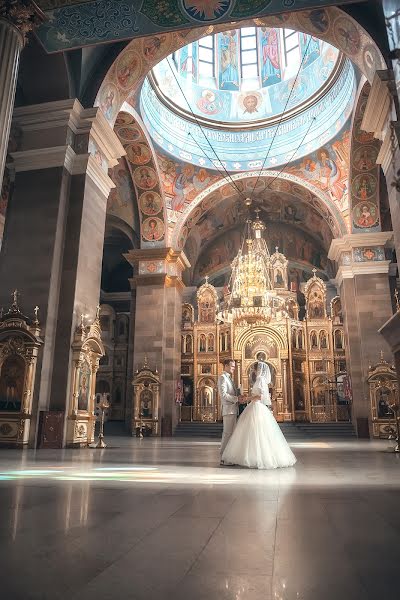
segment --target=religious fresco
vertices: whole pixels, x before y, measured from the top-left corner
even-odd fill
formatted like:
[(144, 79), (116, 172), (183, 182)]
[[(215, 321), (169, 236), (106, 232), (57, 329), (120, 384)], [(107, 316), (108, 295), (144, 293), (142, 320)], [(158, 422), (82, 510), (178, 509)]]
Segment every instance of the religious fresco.
[[(296, 224), (302, 221), (302, 210), (299, 202), (312, 207), (313, 211), (305, 211), (314, 222), (310, 226), (310, 231), (317, 229), (326, 240), (339, 237), (349, 231), (347, 223), (335, 204), (330, 198), (309, 182), (304, 181), (294, 175), (275, 171), (262, 171), (260, 177), (251, 177), (246, 173), (232, 175), (229, 182), (225, 180), (219, 180), (197, 195), (191, 204), (187, 205), (179, 216), (173, 231), (172, 242), (173, 246), (180, 249), (184, 247), (189, 234), (192, 230), (210, 211), (216, 207), (226, 198), (239, 198), (243, 205), (246, 196), (253, 196), (256, 201), (267, 213), (269, 219), (274, 219), (281, 220), (282, 214), (286, 212), (287, 219), (293, 219)], [(289, 198), (284, 198), (281, 194), (287, 194), (292, 197), (289, 203), (283, 201)], [(268, 201), (272, 193), (273, 203)]]
[[(291, 173), (299, 177), (311, 182), (320, 189), (328, 194), (332, 201), (336, 203), (341, 211), (348, 209), (348, 182), (350, 162), (350, 151), (351, 135), (350, 130), (351, 120), (349, 119), (342, 130), (334, 140), (286, 168), (286, 172)], [(357, 160), (358, 162), (362, 159), (358, 156)]]
[[(281, 113), (285, 109), (295, 108), (327, 85), (334, 71), (339, 55), (338, 50), (330, 45), (304, 33), (294, 33), (298, 46), (296, 68), (290, 77), (282, 69), (285, 58), (281, 55), (279, 45), (284, 33), (280, 28), (253, 28), (254, 36), (250, 36), (255, 48), (257, 36), (258, 40), (257, 49), (251, 50), (259, 66), (258, 73), (251, 80), (251, 91), (243, 91), (241, 76), (242, 65), (239, 50), (239, 30), (231, 30), (214, 35), (214, 44), (217, 49), (213, 59), (217, 78), (211, 78), (200, 72), (198, 60), (198, 42), (193, 42), (190, 46), (185, 46), (174, 54), (173, 58), (169, 57), (156, 65), (153, 71), (157, 81), (157, 88), (167, 98), (187, 113), (189, 103), (191, 111), (212, 121), (234, 122), (262, 120)], [(191, 85), (183, 80), (188, 77), (189, 48), (191, 67)], [(300, 74), (296, 78), (297, 66), (303, 58)]]
[(116, 189), (111, 191), (108, 210), (114, 213), (127, 211), (128, 201), (131, 194), (137, 199), (139, 210), (141, 245), (161, 246), (165, 244), (166, 231), (165, 222), (163, 192), (161, 181), (159, 176), (157, 162), (147, 139), (140, 126), (132, 115), (126, 112), (120, 112), (116, 121), (115, 131), (124, 147), (127, 156), (113, 171), (113, 179), (117, 185)]
[[(160, 46), (157, 55), (159, 59), (153, 59), (150, 54), (144, 55), (143, 40), (133, 39), (110, 68), (101, 86), (95, 104), (100, 105), (108, 120), (113, 123), (124, 101), (137, 90), (144, 77), (155, 64), (170, 53), (210, 32), (206, 27), (201, 28), (158, 35), (154, 30), (153, 39), (157, 38), (156, 45)], [(339, 44), (339, 49), (346, 54), (347, 50), (346, 44), (341, 42), (343, 36), (334, 36), (334, 22), (340, 18), (341, 30), (345, 31), (355, 25), (358, 29), (360, 42), (357, 53), (351, 55), (351, 60), (372, 81), (375, 70), (385, 68), (385, 64), (371, 37), (352, 19), (336, 7), (329, 7), (265, 17), (257, 16), (253, 23), (259, 27), (278, 27), (283, 25), (316, 36), (333, 45)], [(80, 45), (68, 37), (64, 27), (75, 27), (71, 37), (79, 36), (78, 32), (85, 22), (95, 23), (97, 18), (94, 3), (88, 3), (75, 8), (61, 9), (67, 12), (60, 17), (63, 25), (58, 25), (57, 11), (53, 11), (51, 20), (39, 29), (39, 37), (49, 51), (47, 33), (57, 40), (57, 49)], [(123, 54), (128, 54), (133, 51), (141, 54), (141, 70), (135, 72), (136, 79), (130, 90), (121, 87), (117, 77), (116, 63), (124, 64)], [(131, 5), (127, 6), (125, 2), (119, 2), (115, 12), (110, 16), (109, 27), (111, 38), (114, 21), (118, 25), (116, 39), (129, 38), (131, 34), (125, 35), (121, 26), (121, 14), (125, 9), (126, 23), (132, 18)], [(228, 27), (217, 23), (214, 27), (215, 33)], [(107, 14), (110, 10), (110, 3), (102, 3), (107, 5), (103, 14)], [(163, 13), (157, 1), (158, 14)], [(247, 17), (254, 9), (253, 2)], [(80, 10), (89, 12), (81, 15)], [(150, 6), (151, 2), (146, 2), (146, 7)], [(66, 43), (61, 41), (67, 37)], [(45, 30), (48, 26), (51, 32)], [(148, 34), (153, 33), (149, 29)], [(142, 30), (138, 34), (143, 35)], [(273, 0), (270, 7), (274, 4)]]
[(186, 205), (193, 201), (197, 194), (205, 189), (212, 183), (221, 178), (202, 167), (197, 167), (189, 163), (176, 162), (158, 150), (156, 153), (165, 197), (167, 205), (168, 218), (175, 223), (177, 217), (176, 213), (180, 213)]
[[(273, 19), (273, 24), (284, 21), (289, 21), (299, 14), (287, 12), (295, 5), (294, 0), (209, 0), (148, 0), (78, 0), (38, 0), (38, 4), (46, 13), (47, 19), (38, 30), (38, 36), (47, 52), (55, 52), (77, 47), (146, 36), (180, 28), (191, 28), (195, 25), (204, 27), (211, 24), (215, 27), (231, 20), (257, 17), (257, 19)], [(320, 9), (320, 0), (301, 0), (301, 8), (313, 10), (305, 11), (306, 19), (311, 21), (314, 26), (316, 34), (328, 31), (332, 24), (331, 12), (334, 8)], [(346, 15), (333, 30), (338, 43), (352, 50), (364, 42), (361, 35), (353, 32), (351, 26), (352, 21)], [(335, 4), (334, 0), (324, 0), (324, 6)], [(341, 4), (352, 3), (354, 0), (341, 0)]]
[[(278, 95), (274, 109), (278, 116), (288, 105), (290, 80), (260, 91), (248, 92), (226, 92), (198, 87), (194, 95), (193, 104), (201, 107), (196, 110), (199, 115), (206, 110), (210, 113), (207, 117), (214, 119), (200, 126), (190, 114), (184, 115), (159, 95), (160, 91), (156, 89), (152, 78), (146, 78), (140, 92), (140, 112), (149, 134), (163, 150), (174, 157), (215, 170), (221, 170), (221, 165), (229, 171), (245, 171), (279, 166), (318, 150), (323, 139), (326, 144), (333, 139), (351, 116), (356, 92), (356, 75), (350, 61), (344, 61), (335, 80), (326, 93), (317, 95), (311, 104), (300, 111), (300, 103), (308, 97), (308, 80), (305, 76), (298, 79), (295, 92), (289, 99), (299, 108), (283, 122), (256, 123), (253, 128), (248, 128), (248, 121), (268, 116), (263, 110), (267, 96), (276, 89)], [(181, 100), (168, 73), (170, 94), (182, 108), (187, 109), (186, 100)], [(224, 123), (223, 129), (213, 122), (220, 118)], [(230, 104), (224, 100), (223, 94), (233, 98)], [(242, 125), (232, 129), (228, 128), (231, 122)], [(315, 75), (310, 74), (310, 81), (319, 81)], [(168, 58), (164, 65), (170, 71)], [(264, 166), (264, 158), (268, 153), (268, 158)], [(303, 92), (297, 87), (301, 84)], [(308, 69), (315, 68), (313, 63)], [(272, 102), (268, 99), (269, 108)]]
[[(288, 228), (293, 227), (300, 231), (304, 231), (306, 236), (312, 233), (314, 237), (318, 239), (321, 246), (328, 250), (333, 237), (326, 219), (326, 213), (323, 217), (312, 204), (308, 204), (289, 194), (283, 192), (277, 193), (270, 192), (267, 196), (257, 197), (253, 205), (259, 207), (261, 217), (265, 219), (266, 223), (284, 223)], [(199, 253), (204, 246), (208, 244), (216, 237), (220, 237), (224, 230), (230, 230), (240, 223), (244, 223), (250, 212), (241, 199), (226, 199), (202, 216), (191, 230), (189, 238), (185, 246), (185, 252), (190, 241), (191, 243), (190, 251), (192, 260)], [(289, 249), (283, 245), (283, 237), (275, 237), (274, 224), (270, 233), (274, 240), (271, 246), (273, 251), (277, 245), (280, 250), (284, 248), (283, 253), (293, 258), (293, 246)], [(302, 251), (299, 249), (298, 256), (302, 257)], [(311, 264), (317, 265), (311, 260)], [(288, 238), (292, 237), (288, 233)]]
[(107, 203), (107, 213), (119, 218), (128, 224), (134, 231), (139, 232), (140, 228), (138, 220), (136, 205), (136, 196), (132, 181), (132, 177), (125, 158), (121, 158), (116, 166), (112, 170), (110, 176), (116, 187), (111, 190)]
[[(310, 235), (305, 233), (294, 226), (281, 223), (267, 223), (265, 236), (271, 255), (277, 247), (290, 262), (289, 274), (290, 282), (296, 283), (292, 288), (300, 289), (300, 285), (306, 281), (311, 275), (313, 267), (324, 272), (327, 267), (327, 254), (318, 241)], [(225, 270), (230, 271), (231, 264), (241, 246), (243, 239), (243, 222), (240, 225), (222, 234), (202, 251), (194, 269), (193, 278), (193, 285), (198, 283), (207, 275), (214, 278)]]
[(362, 120), (370, 90), (370, 84), (367, 82), (362, 89), (355, 112), (352, 140), (352, 161), (350, 171), (350, 184), (352, 229), (352, 233), (377, 231), (381, 230), (380, 219), (379, 196), (379, 167), (376, 162), (380, 147), (380, 142), (374, 138), (373, 134), (366, 132), (361, 129)]

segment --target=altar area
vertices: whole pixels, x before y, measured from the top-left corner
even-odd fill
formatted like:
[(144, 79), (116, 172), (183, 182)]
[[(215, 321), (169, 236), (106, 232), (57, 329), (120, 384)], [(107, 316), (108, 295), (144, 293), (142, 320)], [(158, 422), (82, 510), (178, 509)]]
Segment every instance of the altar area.
[(207, 276), (205, 283), (197, 290), (195, 302), (185, 302), (182, 307), (181, 358), (182, 393), (179, 419), (211, 422), (221, 420), (221, 410), (217, 390), (217, 382), (224, 358), (233, 358), (236, 362), (235, 383), (242, 393), (248, 393), (252, 384), (257, 360), (267, 361), (272, 373), (272, 394), (275, 418), (281, 422), (299, 421), (322, 422), (351, 421), (351, 396), (347, 378), (341, 302), (338, 295), (329, 296), (326, 283), (316, 275), (316, 269), (304, 287), (304, 293), (288, 287), (288, 259), (276, 248), (272, 255), (263, 236), (265, 226), (258, 216), (252, 221), (248, 220), (241, 250), (233, 261), (230, 285), (221, 290), (210, 284)]

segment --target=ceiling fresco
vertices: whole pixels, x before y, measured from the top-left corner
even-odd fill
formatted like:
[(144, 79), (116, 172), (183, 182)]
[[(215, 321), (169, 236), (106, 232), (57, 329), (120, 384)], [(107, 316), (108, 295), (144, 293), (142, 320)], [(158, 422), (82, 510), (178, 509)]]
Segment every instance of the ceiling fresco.
[(288, 193), (297, 199), (313, 206), (325, 218), (334, 238), (338, 237), (349, 231), (348, 220), (345, 215), (340, 212), (334, 202), (325, 194), (310, 183), (290, 174), (267, 170), (259, 172), (259, 176), (250, 177), (247, 173), (234, 174), (230, 177), (231, 181), (221, 179), (211, 185), (205, 190), (197, 194), (195, 200), (186, 206), (180, 215), (174, 228), (173, 236), (171, 241), (175, 248), (183, 248), (190, 231), (207, 212), (226, 198), (230, 198), (240, 196), (243, 204), (247, 196), (258, 198), (264, 196), (266, 189), (268, 193), (273, 192)]
[[(312, 115), (313, 106), (306, 106), (302, 113), (283, 123), (287, 129), (281, 140), (288, 148), (279, 147), (275, 128), (271, 128), (269, 140), (274, 140), (275, 151), (282, 150), (281, 163), (272, 161), (260, 172), (266, 152), (253, 137), (249, 146), (258, 156), (254, 165), (250, 159), (243, 163), (237, 159), (238, 146), (235, 140), (228, 138), (224, 141), (236, 162), (216, 164), (201, 156), (195, 161), (186, 140), (178, 156), (173, 156), (173, 146), (181, 135), (179, 130), (165, 118), (163, 136), (158, 132), (153, 132), (153, 145), (145, 133), (152, 158), (147, 162), (142, 163), (147, 157), (149, 150), (141, 147), (141, 141), (128, 138), (123, 142), (128, 154), (128, 164), (132, 174), (134, 188), (139, 198), (142, 245), (170, 245), (176, 249), (183, 249), (194, 225), (210, 210), (226, 198), (244, 199), (251, 194), (258, 200), (265, 190), (290, 194), (296, 201), (308, 204), (318, 204), (317, 212), (322, 216), (333, 237), (339, 237), (351, 230), (348, 200), (348, 189), (350, 121), (354, 101), (356, 82), (355, 70), (349, 60), (345, 59), (341, 70), (329, 89), (331, 102), (325, 107), (324, 124), (332, 117), (328, 132), (317, 128), (313, 133), (314, 140), (306, 140), (300, 156), (296, 154), (296, 142), (288, 135), (296, 118), (302, 119)], [(211, 28), (201, 28), (188, 31), (151, 35), (145, 38), (132, 40), (120, 54), (109, 70), (100, 88), (96, 102), (112, 126), (124, 102), (128, 99), (135, 105), (151, 109), (151, 104), (145, 94), (147, 84), (143, 85), (146, 76), (155, 65), (176, 50), (210, 32)], [(371, 38), (349, 17), (335, 7), (254, 19), (246, 24), (261, 27), (284, 27), (304, 32), (335, 46), (369, 77), (384, 64)], [(126, 128), (119, 115), (116, 131), (126, 136)], [(164, 141), (165, 127), (175, 134), (166, 147)], [(216, 23), (213, 32), (226, 31), (230, 26)], [(231, 171), (229, 183), (222, 176), (224, 167)], [(217, 130), (218, 136), (231, 136), (233, 132)], [(260, 128), (260, 136), (268, 137), (265, 128)], [(143, 113), (145, 130), (150, 124)], [(282, 173), (278, 165), (289, 163)], [(156, 185), (152, 172), (161, 179)], [(233, 134), (255, 134), (253, 130)], [(156, 148), (157, 156), (153, 153), (152, 146)], [(251, 178), (247, 173), (254, 168)], [(213, 138), (210, 143), (215, 146), (216, 142)], [(257, 190), (253, 189), (257, 179)]]
[[(138, 91), (146, 75), (158, 62), (179, 48), (211, 32), (209, 28), (200, 27), (191, 30), (153, 35), (147, 38), (135, 39), (128, 44), (110, 68), (101, 85), (95, 104), (101, 107), (107, 119), (112, 124), (126, 99)], [(376, 69), (386, 68), (383, 59), (372, 39), (354, 20), (335, 7), (288, 13), (280, 16), (260, 17), (250, 22), (258, 26), (275, 27), (283, 26), (311, 34), (335, 46), (357, 66), (371, 82)], [(213, 31), (222, 31), (230, 26), (215, 24)]]
[(373, 134), (361, 130), (361, 124), (371, 87), (368, 81), (362, 89), (355, 112), (354, 123), (352, 134), (352, 158), (349, 181), (350, 194), (351, 198), (352, 232), (356, 233), (381, 231), (379, 197), (379, 187), (380, 169), (376, 161), (381, 145), (380, 141), (374, 138)]
[(110, 176), (116, 187), (111, 190), (107, 203), (107, 214), (114, 216), (128, 224), (136, 233), (140, 233), (140, 224), (138, 216), (136, 196), (132, 180), (132, 176), (125, 158), (121, 158), (116, 166), (112, 170)]
[[(271, 118), (281, 113), (284, 108), (288, 111), (294, 110), (328, 85), (337, 67), (339, 52), (336, 48), (312, 36), (298, 32), (288, 33), (285, 28), (247, 27), (242, 30), (238, 29), (222, 32), (185, 46), (156, 65), (151, 74), (150, 84), (164, 100), (180, 110), (190, 119), (193, 113), (206, 122), (236, 123), (243, 125)], [(286, 36), (291, 39), (290, 64), (285, 52)], [(205, 62), (204, 58), (210, 59), (211, 63)]]
[[(267, 225), (267, 233), (266, 238), (270, 247), (270, 251), (274, 251), (275, 247), (285, 248), (284, 252), (291, 251), (290, 258), (301, 257), (302, 253), (299, 249), (295, 251), (293, 246), (289, 251), (287, 237), (281, 233), (278, 236), (276, 227), (283, 225), (297, 229), (296, 236), (311, 237), (316, 245), (326, 254), (329, 248), (333, 235), (327, 221), (328, 215), (323, 206), (315, 201), (309, 204), (287, 193), (281, 192), (269, 192), (258, 195), (252, 204), (250, 211), (241, 199), (225, 199), (220, 204), (209, 210), (200, 218), (192, 229), (185, 245), (185, 252), (190, 254), (190, 262), (194, 264), (207, 246), (208, 248), (216, 238), (220, 238), (222, 234), (229, 233), (238, 227), (242, 232), (247, 218), (253, 218), (255, 208), (260, 209), (260, 217)], [(325, 265), (310, 262), (322, 269)]]
[[(189, 28), (227, 23), (232, 20), (267, 16), (281, 13), (281, 20), (285, 20), (289, 10), (312, 9), (313, 17), (316, 22), (323, 20), (325, 9), (320, 8), (321, 0), (206, 0), (133, 0), (37, 0), (38, 5), (46, 12), (47, 20), (38, 30), (37, 34), (48, 53), (89, 45), (139, 37), (166, 32), (175, 29)], [(324, 6), (335, 4), (334, 0), (324, 0)], [(341, 4), (350, 3), (354, 0), (341, 0)]]
[[(139, 210), (140, 224), (141, 245), (164, 246), (167, 232), (165, 214), (165, 205), (162, 186), (159, 175), (158, 164), (151, 145), (141, 125), (134, 116), (123, 111), (118, 116), (114, 129), (126, 151), (126, 164), (129, 170), (133, 187)], [(122, 171), (114, 168), (114, 177), (121, 178), (125, 193), (128, 193), (126, 178)]]
[[(221, 164), (229, 171), (256, 170), (265, 167), (277, 167), (318, 149), (321, 144), (321, 140), (328, 141), (333, 138), (351, 115), (354, 103), (356, 88), (356, 77), (350, 61), (345, 61), (342, 71), (333, 85), (321, 98), (317, 96), (310, 106), (279, 123), (259, 125), (251, 130), (231, 129), (228, 123), (222, 131), (210, 125), (200, 127), (197, 123), (179, 115), (163, 102), (155, 92), (148, 80), (144, 82), (140, 98), (140, 112), (147, 129), (154, 140), (168, 153), (178, 158), (212, 169), (219, 169)], [(301, 85), (307, 90), (307, 78), (305, 74)], [(282, 99), (282, 112), (286, 101)], [(264, 158), (268, 153), (268, 159), (264, 165)], [(211, 143), (214, 153), (210, 148)]]
[[(328, 266), (327, 253), (313, 236), (305, 233), (293, 225), (285, 223), (267, 223), (264, 235), (271, 254), (275, 251), (276, 247), (284, 254), (289, 261), (289, 271), (290, 282), (296, 282), (295, 288), (300, 289), (301, 283), (305, 282), (312, 274), (312, 268), (316, 268), (321, 273), (325, 273)], [(189, 255), (189, 261), (195, 260), (194, 266), (191, 270), (192, 285), (198, 285), (207, 274), (212, 280), (223, 274), (228, 278), (231, 270), (231, 264), (242, 244), (244, 224), (240, 224), (228, 231), (222, 233), (202, 250), (198, 259)]]
[[(350, 138), (350, 120), (348, 120), (344, 127), (334, 139), (313, 153), (307, 155), (304, 159), (297, 161), (285, 168), (285, 172), (311, 183), (325, 193), (346, 218), (348, 214), (348, 192), (347, 188), (349, 168)], [(214, 183), (223, 179), (224, 172), (219, 173), (201, 166), (195, 165), (172, 158), (156, 147), (156, 154), (162, 180), (167, 209), (169, 223), (176, 223), (180, 214), (184, 212), (196, 198), (198, 194)], [(246, 189), (247, 194), (253, 190), (249, 185)], [(308, 195), (306, 190), (302, 190), (300, 195)], [(231, 191), (235, 193), (235, 188), (231, 185)]]

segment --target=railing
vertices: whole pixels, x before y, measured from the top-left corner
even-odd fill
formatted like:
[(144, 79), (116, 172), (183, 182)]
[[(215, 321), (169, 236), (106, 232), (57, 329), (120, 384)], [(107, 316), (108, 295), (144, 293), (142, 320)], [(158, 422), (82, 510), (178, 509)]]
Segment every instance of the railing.
[(312, 422), (351, 422), (351, 412), (350, 405), (343, 405), (329, 404), (327, 405), (311, 405), (311, 413), (310, 417)]
[(213, 406), (199, 406), (195, 407), (191, 406), (187, 406), (181, 405), (179, 411), (179, 420), (183, 422), (189, 422), (193, 421), (204, 422), (217, 422), (217, 408)]

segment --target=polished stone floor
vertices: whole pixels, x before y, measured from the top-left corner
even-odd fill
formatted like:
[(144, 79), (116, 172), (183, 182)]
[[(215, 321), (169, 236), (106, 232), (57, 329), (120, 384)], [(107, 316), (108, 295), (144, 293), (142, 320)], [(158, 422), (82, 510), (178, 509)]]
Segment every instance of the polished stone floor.
[(0, 597), (15, 600), (143, 600), (235, 600), (364, 600), (397, 598), (400, 563), (400, 457), (387, 452), (390, 442), (304, 442), (290, 443), (299, 460), (294, 468), (267, 472), (218, 466), (218, 442), (206, 440), (141, 440), (118, 437), (110, 438), (107, 450), (24, 451), (0, 450)]

